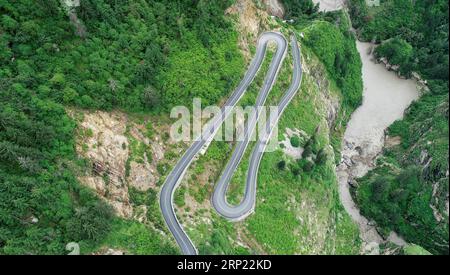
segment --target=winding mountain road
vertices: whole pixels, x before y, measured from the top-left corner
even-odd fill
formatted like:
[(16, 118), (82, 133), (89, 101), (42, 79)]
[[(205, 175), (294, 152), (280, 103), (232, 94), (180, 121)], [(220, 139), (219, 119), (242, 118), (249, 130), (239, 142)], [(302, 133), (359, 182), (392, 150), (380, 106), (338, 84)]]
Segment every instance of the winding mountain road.
[[(174, 192), (181, 182), (184, 174), (196, 156), (212, 139), (226, 118), (232, 113), (232, 109), (238, 102), (254, 79), (262, 64), (267, 50), (268, 43), (273, 40), (277, 45), (277, 49), (272, 59), (263, 85), (257, 99), (255, 107), (262, 107), (275, 81), (287, 51), (287, 41), (281, 33), (273, 32), (267, 32), (260, 35), (255, 55), (243, 79), (222, 108), (221, 115), (213, 118), (203, 132), (201, 137), (194, 141), (168, 176), (161, 190), (160, 197), (160, 205), (163, 216), (168, 227), (181, 249), (183, 254), (194, 255), (198, 253), (194, 245), (178, 221), (173, 206)], [(219, 214), (230, 220), (241, 220), (250, 214), (254, 209), (256, 197), (256, 190), (257, 174), (260, 162), (272, 130), (284, 110), (299, 88), (302, 76), (300, 52), (296, 38), (292, 35), (291, 40), (294, 62), (294, 72), (291, 85), (288, 90), (283, 96), (279, 104), (278, 115), (275, 122), (269, 120), (265, 123), (268, 135), (257, 143), (252, 153), (248, 172), (246, 189), (242, 202), (236, 206), (230, 206), (226, 200), (226, 192), (230, 181), (247, 147), (260, 115), (261, 108), (255, 108), (256, 112), (251, 113), (244, 131), (244, 139), (238, 142), (232, 156), (216, 186), (212, 199), (213, 206)]]
[(240, 204), (233, 206), (226, 201), (226, 195), (228, 187), (232, 177), (238, 166), (247, 148), (257, 124), (261, 110), (259, 107), (263, 107), (267, 97), (272, 87), (276, 73), (270, 71), (256, 101), (256, 112), (252, 113), (246, 126), (244, 140), (238, 142), (232, 156), (218, 182), (214, 191), (212, 199), (212, 204), (218, 213), (229, 220), (236, 221), (246, 218), (254, 209), (256, 198), (256, 190), (257, 176), (261, 159), (264, 152), (273, 129), (290, 101), (296, 93), (300, 86), (302, 74), (300, 59), (300, 51), (295, 36), (291, 36), (291, 43), (294, 60), (294, 71), (292, 81), (290, 86), (283, 96), (278, 106), (278, 113), (275, 121), (267, 120), (266, 125), (266, 130), (267, 136), (258, 139), (257, 143), (252, 152), (248, 169), (244, 196)]

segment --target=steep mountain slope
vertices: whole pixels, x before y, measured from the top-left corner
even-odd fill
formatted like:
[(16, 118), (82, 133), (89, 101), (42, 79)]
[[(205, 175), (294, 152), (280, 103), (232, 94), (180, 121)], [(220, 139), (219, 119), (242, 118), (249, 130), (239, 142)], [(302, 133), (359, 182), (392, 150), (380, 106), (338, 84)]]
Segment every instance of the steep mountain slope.
[[(359, 232), (340, 204), (337, 189), (334, 159), (340, 145), (339, 139), (348, 116), (360, 100), (362, 87), (360, 74), (361, 64), (351, 35), (345, 36), (335, 24), (340, 16), (328, 18), (332, 23), (323, 21), (309, 22), (297, 30), (277, 19), (267, 20), (250, 1), (241, 0), (229, 9), (238, 12), (238, 29), (247, 29), (247, 32), (240, 31), (240, 42), (247, 37), (256, 38), (258, 34), (268, 29), (284, 32), (294, 31), (300, 37), (303, 30), (304, 39), (300, 39), (302, 48), (304, 72), (302, 87), (282, 117), (279, 127), (279, 139), (282, 144), (276, 152), (266, 153), (263, 158), (258, 178), (256, 211), (242, 222), (230, 223), (216, 214), (210, 203), (213, 188), (233, 148), (233, 143), (213, 141), (206, 153), (197, 160), (188, 171), (176, 195), (177, 214), (189, 236), (202, 254), (248, 254), (355, 254), (360, 253)], [(228, 189), (228, 200), (233, 203), (239, 202), (242, 195), (251, 143)], [(274, 105), (288, 86), (291, 77), (292, 61), (288, 55), (266, 105)], [(254, 83), (238, 105), (246, 106), (253, 103), (270, 61), (266, 60)], [(336, 70), (335, 55), (343, 54), (353, 57), (342, 72)], [(251, 28), (248, 33), (248, 22), (260, 22)], [(349, 88), (341, 92), (342, 84)], [(338, 42), (331, 44), (328, 39)], [(331, 144), (337, 145), (334, 149)]]
[[(202, 253), (241, 253), (355, 254), (360, 252), (358, 231), (338, 201), (334, 159), (338, 157), (341, 137), (348, 117), (361, 100), (360, 62), (346, 21), (339, 14), (320, 16), (308, 7), (293, 10), (302, 13), (303, 22), (295, 28), (271, 17), (268, 11), (281, 16), (279, 1), (224, 1), (141, 0), (133, 1), (80, 0), (80, 6), (68, 7), (58, 0), (0, 1), (0, 220), (0, 254), (65, 254), (67, 243), (78, 242), (82, 253), (175, 254), (179, 252), (161, 218), (156, 197), (167, 173), (187, 144), (173, 144), (169, 138), (168, 112), (173, 105), (191, 106), (193, 96), (202, 97), (204, 105), (215, 104), (226, 98), (241, 77), (246, 63), (252, 55), (256, 39), (261, 32), (268, 29), (296, 33), (302, 45), (305, 75), (302, 88), (280, 121), (280, 139), (285, 147), (265, 156), (261, 166), (256, 213), (243, 223), (232, 224), (216, 216), (209, 203), (212, 187), (233, 144), (213, 143), (206, 154), (194, 164), (176, 198), (178, 214)], [(276, 102), (289, 84), (292, 63), (289, 55), (268, 102)], [(229, 194), (231, 200), (237, 200), (241, 194), (240, 176), (245, 172), (245, 161), (240, 167)], [(241, 103), (247, 105), (252, 103), (262, 80), (263, 70)]]

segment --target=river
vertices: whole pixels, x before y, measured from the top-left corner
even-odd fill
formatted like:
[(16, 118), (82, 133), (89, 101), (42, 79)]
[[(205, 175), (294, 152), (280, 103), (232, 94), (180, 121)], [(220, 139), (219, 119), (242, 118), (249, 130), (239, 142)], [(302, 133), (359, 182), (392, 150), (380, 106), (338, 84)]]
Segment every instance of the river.
[[(362, 73), (364, 85), (362, 105), (353, 113), (345, 131), (342, 149), (342, 161), (337, 170), (339, 181), (339, 190), (341, 202), (354, 221), (359, 225), (362, 239), (365, 244), (369, 246), (368, 251), (384, 241), (370, 222), (364, 217), (360, 213), (350, 194), (350, 183), (356, 178), (364, 176), (369, 170), (373, 168), (375, 159), (382, 151), (385, 141), (385, 130), (395, 121), (402, 118), (405, 111), (412, 102), (419, 97), (418, 89), (415, 81), (402, 79), (398, 77), (396, 73), (388, 71), (385, 66), (374, 62), (372, 55), (368, 54), (372, 46), (370, 43), (364, 43), (357, 41), (357, 48), (361, 56), (362, 64)], [(401, 246), (406, 244), (404, 240), (393, 231), (388, 240)]]
[[(350, 184), (357, 178), (364, 176), (374, 165), (376, 158), (382, 151), (385, 144), (385, 130), (395, 121), (402, 118), (405, 111), (412, 102), (419, 97), (419, 90), (415, 81), (402, 79), (398, 77), (396, 73), (387, 70), (384, 65), (375, 63), (371, 54), (372, 44), (357, 41), (357, 48), (362, 60), (362, 74), (364, 85), (362, 105), (353, 113), (345, 131), (342, 147), (342, 160), (336, 171), (338, 176), (340, 199), (345, 209), (360, 228), (360, 235), (363, 242), (363, 249), (365, 253), (379, 254), (379, 244), (385, 242), (378, 233), (373, 223), (360, 214), (360, 210), (353, 200), (350, 193)], [(340, 9), (344, 7), (342, 0), (313, 0), (314, 3), (320, 3), (320, 11), (331, 11)], [(393, 231), (387, 240), (402, 246), (407, 243)]]
[(338, 10), (343, 8), (345, 0), (313, 0), (313, 3), (316, 4), (320, 3), (320, 10), (323, 11), (333, 11)]

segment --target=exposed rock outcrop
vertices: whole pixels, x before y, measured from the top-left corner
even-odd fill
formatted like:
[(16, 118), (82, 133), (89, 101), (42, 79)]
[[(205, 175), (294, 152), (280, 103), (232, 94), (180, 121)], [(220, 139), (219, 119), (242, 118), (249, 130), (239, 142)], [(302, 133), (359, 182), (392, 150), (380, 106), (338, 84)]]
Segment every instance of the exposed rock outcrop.
[(162, 161), (170, 141), (163, 142), (161, 135), (168, 129), (158, 129), (156, 134), (151, 138), (146, 135), (147, 130), (145, 125), (131, 121), (126, 114), (118, 111), (110, 112), (91, 112), (76, 110), (68, 110), (72, 117), (83, 116), (77, 119), (79, 125), (78, 129), (76, 150), (78, 154), (89, 161), (90, 169), (78, 177), (81, 183), (92, 189), (112, 206), (118, 216), (131, 219), (135, 219), (144, 222), (146, 210), (139, 206), (134, 206), (130, 199), (129, 187), (141, 192), (145, 192), (150, 189), (157, 189), (157, 183), (161, 176), (157, 168), (158, 164)]
[(285, 11), (283, 6), (280, 2), (279, 0), (264, 0), (264, 4), (266, 5), (268, 13), (273, 16), (280, 17), (278, 18), (283, 18), (285, 14)]
[(237, 27), (239, 35), (239, 47), (242, 51), (246, 60), (249, 61), (251, 57), (250, 45), (255, 45), (257, 37), (261, 31), (267, 28), (269, 17), (268, 13), (265, 11), (257, 8), (253, 0), (237, 0), (236, 3), (226, 10), (226, 15), (236, 16), (238, 18), (238, 22)]
[(111, 204), (118, 215), (122, 217), (130, 218), (132, 215), (132, 207), (129, 200), (128, 191), (128, 187), (126, 183), (126, 171), (125, 167), (129, 156), (129, 142), (125, 135), (127, 122), (126, 116), (118, 112), (113, 113), (99, 112), (84, 113), (84, 117), (79, 126), (79, 138), (76, 147), (78, 154), (87, 158), (91, 162), (92, 170), (85, 175), (79, 178), (82, 183), (96, 191), (102, 197)]
[(86, 26), (84, 24), (78, 17), (76, 10), (77, 9), (75, 8), (80, 6), (80, 0), (63, 0), (62, 2), (66, 10), (69, 17), (69, 19), (71, 23), (75, 28), (75, 34), (81, 38), (85, 38), (87, 34)]

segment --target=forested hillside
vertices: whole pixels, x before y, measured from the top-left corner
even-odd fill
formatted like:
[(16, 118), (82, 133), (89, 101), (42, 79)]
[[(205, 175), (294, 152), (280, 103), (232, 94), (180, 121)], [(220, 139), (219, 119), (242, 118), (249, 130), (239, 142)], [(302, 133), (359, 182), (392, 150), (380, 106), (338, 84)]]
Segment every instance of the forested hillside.
[(396, 230), (410, 242), (416, 243), (437, 254), (448, 254), (449, 231), (448, 210), (449, 165), (448, 160), (449, 138), (448, 126), (449, 102), (448, 94), (449, 52), (448, 29), (448, 1), (383, 1), (380, 7), (367, 8), (364, 0), (352, 0), (349, 7), (353, 22), (361, 38), (368, 41), (376, 41), (382, 44), (374, 51), (378, 58), (386, 58), (392, 65), (398, 65), (400, 74), (409, 77), (415, 72), (428, 82), (428, 91), (407, 110), (404, 120), (394, 123), (386, 133), (392, 137), (401, 137), (401, 145), (386, 149), (375, 170), (360, 181), (360, 186), (356, 192), (356, 197), (364, 214), (376, 220), (379, 226), (388, 230)]
[[(89, 190), (80, 186), (74, 175), (81, 160), (74, 155), (74, 122), (66, 115), (65, 105), (91, 109), (123, 109), (133, 112), (163, 112), (176, 104), (190, 104), (192, 97), (201, 95), (205, 104), (218, 102), (240, 76), (241, 66), (232, 66), (243, 62), (236, 46), (236, 36), (229, 22), (224, 19), (224, 11), (233, 1), (138, 0), (130, 1), (82, 0), (80, 7), (68, 8), (60, 0), (0, 0), (0, 254), (64, 254), (66, 243), (76, 240), (94, 245), (104, 238), (114, 219), (111, 209)], [(162, 247), (149, 252), (156, 253), (175, 253), (173, 249)], [(172, 68), (182, 67), (189, 73), (181, 74)], [(197, 81), (203, 85), (190, 89)]]

